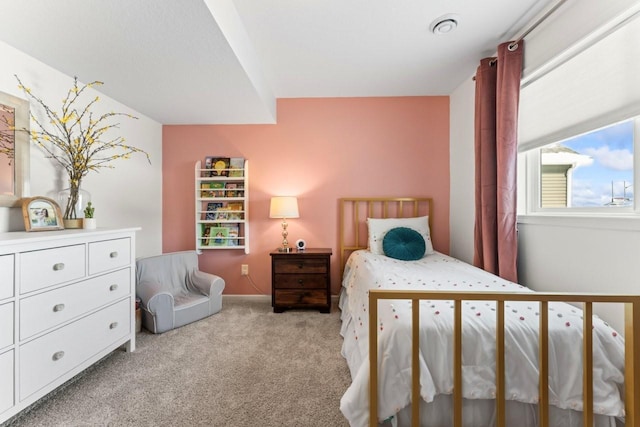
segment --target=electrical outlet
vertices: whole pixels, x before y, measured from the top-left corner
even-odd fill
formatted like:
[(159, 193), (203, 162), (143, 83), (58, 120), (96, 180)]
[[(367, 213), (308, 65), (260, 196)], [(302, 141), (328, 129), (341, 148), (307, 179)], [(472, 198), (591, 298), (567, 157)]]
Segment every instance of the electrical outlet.
[(241, 275), (245, 276), (249, 275), (249, 268), (248, 264), (242, 264), (241, 267)]

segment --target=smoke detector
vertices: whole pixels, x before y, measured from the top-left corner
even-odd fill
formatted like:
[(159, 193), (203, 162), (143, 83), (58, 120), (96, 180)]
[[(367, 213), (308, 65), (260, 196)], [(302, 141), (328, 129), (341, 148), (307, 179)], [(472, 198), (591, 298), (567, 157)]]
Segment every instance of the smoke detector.
[(448, 14), (440, 17), (433, 21), (429, 27), (431, 32), (437, 35), (442, 35), (454, 32), (458, 25), (458, 16), (453, 14)]

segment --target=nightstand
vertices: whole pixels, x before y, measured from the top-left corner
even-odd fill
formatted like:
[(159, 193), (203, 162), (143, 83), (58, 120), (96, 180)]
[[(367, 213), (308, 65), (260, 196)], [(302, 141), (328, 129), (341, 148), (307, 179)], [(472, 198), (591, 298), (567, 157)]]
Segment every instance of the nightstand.
[(329, 313), (331, 304), (330, 285), (330, 259), (332, 252), (330, 248), (310, 248), (303, 251), (284, 252), (274, 251), (270, 253), (272, 260), (272, 304), (274, 312), (280, 313), (288, 308), (309, 308), (318, 309), (324, 313)]

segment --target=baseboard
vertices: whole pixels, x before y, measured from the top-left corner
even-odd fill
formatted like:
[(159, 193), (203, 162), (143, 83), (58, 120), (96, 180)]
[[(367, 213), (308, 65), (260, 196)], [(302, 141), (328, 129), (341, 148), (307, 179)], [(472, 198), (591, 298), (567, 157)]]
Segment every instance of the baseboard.
[[(260, 301), (264, 300), (266, 302), (271, 302), (271, 295), (243, 294), (223, 294), (222, 296), (223, 300), (227, 299), (228, 300), (235, 300)], [(336, 306), (339, 300), (339, 295), (331, 295), (332, 306)]]

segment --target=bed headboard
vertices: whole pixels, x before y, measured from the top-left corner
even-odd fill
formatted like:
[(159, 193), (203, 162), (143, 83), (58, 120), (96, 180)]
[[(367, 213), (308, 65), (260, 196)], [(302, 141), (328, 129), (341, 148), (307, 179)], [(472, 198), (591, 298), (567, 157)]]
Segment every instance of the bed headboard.
[(432, 229), (433, 207), (433, 199), (426, 197), (397, 197), (389, 198), (379, 197), (377, 198), (340, 198), (340, 226), (339, 230), (340, 236), (340, 261), (341, 271), (343, 270), (347, 259), (351, 252), (361, 249), (368, 249), (368, 239), (366, 218), (399, 218), (423, 216), (429, 215), (429, 228)]

